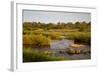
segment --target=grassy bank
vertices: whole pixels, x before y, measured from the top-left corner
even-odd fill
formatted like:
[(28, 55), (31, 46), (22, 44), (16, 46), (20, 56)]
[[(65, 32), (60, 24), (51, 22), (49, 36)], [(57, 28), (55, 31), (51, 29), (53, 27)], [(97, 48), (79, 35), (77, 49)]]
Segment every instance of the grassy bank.
[(70, 59), (62, 57), (57, 57), (53, 56), (53, 52), (48, 51), (44, 52), (41, 52), (37, 50), (33, 50), (29, 48), (24, 48), (23, 51), (23, 62), (36, 62), (49, 61), (57, 61), (70, 60)]

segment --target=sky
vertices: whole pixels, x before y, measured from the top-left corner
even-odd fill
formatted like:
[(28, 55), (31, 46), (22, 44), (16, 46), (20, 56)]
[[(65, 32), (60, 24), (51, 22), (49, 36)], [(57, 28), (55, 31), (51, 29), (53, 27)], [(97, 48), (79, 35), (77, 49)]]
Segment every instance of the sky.
[(76, 12), (61, 12), (47, 11), (43, 11), (29, 10), (23, 10), (23, 15), (22, 13), (23, 21), (24, 22), (37, 22), (50, 23), (51, 22), (52, 23), (63, 22), (67, 23), (68, 22), (73, 22), (74, 23), (78, 21), (81, 22), (86, 21), (87, 22), (91, 21), (91, 14), (89, 13), (84, 13), (80, 12), (82, 13)]

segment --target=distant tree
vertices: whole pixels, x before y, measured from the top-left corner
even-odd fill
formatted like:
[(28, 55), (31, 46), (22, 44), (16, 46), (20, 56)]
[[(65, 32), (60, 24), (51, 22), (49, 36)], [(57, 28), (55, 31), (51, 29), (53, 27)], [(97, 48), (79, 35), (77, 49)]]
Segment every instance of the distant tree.
[(60, 25), (60, 22), (56, 23), (59, 25)]
[(74, 23), (77, 25), (79, 25), (81, 23), (77, 21), (77, 22)]
[(25, 22), (24, 21), (23, 26), (26, 30), (31, 30), (32, 26), (32, 22)]

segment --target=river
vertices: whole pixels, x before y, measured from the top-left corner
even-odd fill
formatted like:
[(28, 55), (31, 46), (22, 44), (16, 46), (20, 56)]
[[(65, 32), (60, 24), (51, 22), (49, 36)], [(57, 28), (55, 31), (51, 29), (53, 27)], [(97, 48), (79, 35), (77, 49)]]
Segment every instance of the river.
[[(55, 52), (54, 55), (54, 56), (58, 57), (56, 56), (60, 56), (61, 58), (61, 56), (67, 58), (69, 58), (75, 60), (87, 59), (91, 59), (91, 50), (90, 46), (86, 45), (85, 44), (83, 49), (82, 47), (83, 51), (87, 52), (85, 53), (74, 54), (70, 54), (66, 52), (63, 51), (67, 51), (68, 47), (69, 49), (70, 44), (74, 44), (74, 41), (70, 40), (65, 40), (67, 39), (63, 40), (65, 39), (61, 40), (55, 40), (55, 41), (50, 43), (50, 47), (41, 48), (37, 47), (36, 49), (38, 49), (42, 52), (43, 51), (50, 51)], [(24, 47), (29, 47), (34, 48), (32, 45), (24, 45)], [(71, 47), (70, 46), (70, 48), (71, 48)], [(81, 47), (80, 48), (81, 50)]]

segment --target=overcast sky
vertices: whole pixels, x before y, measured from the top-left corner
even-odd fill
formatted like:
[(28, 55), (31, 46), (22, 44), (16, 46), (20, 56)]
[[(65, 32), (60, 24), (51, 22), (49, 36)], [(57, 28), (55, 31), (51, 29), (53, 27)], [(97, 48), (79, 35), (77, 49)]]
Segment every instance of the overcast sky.
[(83, 13), (69, 12), (60, 12), (46, 11), (41, 11), (27, 10), (23, 10), (23, 17), (22, 15), (23, 19), (23, 22), (34, 22), (32, 21), (37, 22), (41, 22), (48, 23), (53, 22), (51, 23), (63, 22), (67, 23), (68, 22), (73, 22), (73, 23), (77, 21), (81, 22), (84, 21), (88, 22), (91, 21), (91, 14), (89, 13)]

